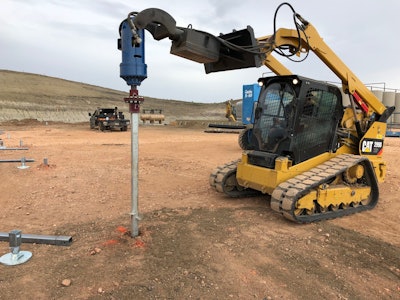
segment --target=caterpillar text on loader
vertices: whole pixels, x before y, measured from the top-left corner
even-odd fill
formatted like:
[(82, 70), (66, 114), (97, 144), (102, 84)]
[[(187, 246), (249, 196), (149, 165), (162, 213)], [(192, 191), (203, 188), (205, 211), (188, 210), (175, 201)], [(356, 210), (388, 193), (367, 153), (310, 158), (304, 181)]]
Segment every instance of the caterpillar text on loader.
[[(296, 13), (290, 4), (282, 3), (275, 12), (273, 35), (255, 39), (252, 27), (218, 36), (188, 28), (176, 27), (174, 19), (164, 11), (152, 8), (139, 12), (135, 18), (133, 30), (146, 28), (157, 40), (167, 37), (172, 40), (171, 53), (204, 64), (206, 73), (260, 66), (264, 64), (279, 76), (259, 78), (258, 82), (262, 86), (258, 100), (250, 142), (255, 150), (243, 151), (241, 158), (217, 168), (210, 176), (210, 186), (231, 197), (246, 197), (254, 195), (267, 194), (271, 196), (271, 208), (290, 220), (303, 223), (339, 217), (375, 208), (379, 197), (378, 183), (385, 181), (386, 165), (382, 157), (387, 120), (395, 107), (386, 108), (376, 97), (337, 56), (326, 44), (311, 23)], [(349, 97), (351, 106), (344, 108), (342, 102), (342, 94), (337, 86), (293, 74), (270, 54), (274, 52), (290, 58), (294, 55), (301, 57), (307, 56), (310, 50), (337, 75), (342, 82), (343, 90)], [(278, 10), (284, 5), (290, 6), (296, 29), (276, 28), (275, 23)]]

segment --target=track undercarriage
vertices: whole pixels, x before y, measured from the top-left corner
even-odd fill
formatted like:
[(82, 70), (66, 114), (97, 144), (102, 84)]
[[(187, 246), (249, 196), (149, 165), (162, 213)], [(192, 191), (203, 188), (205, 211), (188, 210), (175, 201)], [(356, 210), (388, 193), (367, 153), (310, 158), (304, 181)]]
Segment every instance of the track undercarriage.
[(210, 184), (215, 190), (219, 192), (224, 193), (230, 197), (235, 198), (256, 196), (261, 194), (260, 192), (252, 189), (247, 189), (241, 186), (237, 183), (236, 176), (237, 165), (240, 160), (236, 160), (216, 168), (213, 173), (211, 173), (209, 180)]
[[(274, 190), (271, 196), (271, 208), (275, 211), (280, 213), (286, 218), (292, 221), (303, 223), (335, 218), (371, 209), (376, 205), (379, 195), (378, 185), (372, 165), (368, 159), (359, 155), (343, 154), (286, 181), (279, 184)], [(234, 161), (216, 169), (210, 176), (210, 185), (218, 191), (226, 194), (231, 197), (246, 197), (262, 194), (257, 190), (243, 188), (236, 182), (236, 170), (238, 161)]]

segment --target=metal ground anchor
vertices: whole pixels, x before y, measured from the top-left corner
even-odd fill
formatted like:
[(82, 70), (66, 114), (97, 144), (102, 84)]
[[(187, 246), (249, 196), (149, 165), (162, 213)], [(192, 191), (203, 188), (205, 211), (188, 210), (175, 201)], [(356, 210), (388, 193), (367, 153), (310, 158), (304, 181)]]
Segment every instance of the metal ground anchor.
[(26, 169), (30, 167), (25, 164), (26, 163), (26, 159), (27, 158), (23, 157), (21, 159), (21, 166), (16, 167), (20, 169)]
[(32, 253), (28, 251), (20, 251), (20, 247), (22, 242), (22, 234), (20, 230), (12, 230), (9, 234), (9, 238), (10, 252), (0, 257), (0, 263), (4, 264), (5, 265), (18, 265), (26, 262), (32, 257)]

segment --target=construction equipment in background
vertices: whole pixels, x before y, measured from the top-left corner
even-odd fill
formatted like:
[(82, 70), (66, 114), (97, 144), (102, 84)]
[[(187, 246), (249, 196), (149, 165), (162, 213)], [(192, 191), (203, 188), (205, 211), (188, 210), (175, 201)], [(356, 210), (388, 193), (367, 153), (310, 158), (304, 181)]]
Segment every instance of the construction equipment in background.
[(142, 109), (142, 113), (140, 115), (140, 119), (145, 125), (146, 121), (149, 121), (150, 124), (155, 124), (153, 123), (158, 122), (158, 124), (162, 124), (163, 121), (164, 123), (165, 117), (163, 113), (162, 114), (162, 109)]
[(93, 114), (89, 113), (88, 114), (90, 117), (90, 129), (98, 129), (102, 131), (107, 130), (112, 130), (117, 129), (121, 131), (126, 131), (130, 123), (130, 120), (125, 118), (123, 113), (119, 111), (117, 107), (113, 108), (97, 108)]
[(242, 123), (245, 127), (239, 134), (238, 139), (238, 143), (241, 149), (246, 150), (255, 150), (251, 142), (252, 131), (254, 122), (255, 110), (261, 87), (257, 84), (248, 84), (243, 86), (242, 93), (243, 98), (241, 107), (242, 111)]
[(209, 129), (205, 130), (205, 132), (210, 133), (238, 133), (245, 128), (241, 122), (241, 105), (242, 101), (235, 101), (232, 99), (225, 102), (225, 117), (228, 121), (218, 121), (214, 123), (209, 123), (208, 126)]
[(242, 86), (242, 100), (242, 122), (244, 125), (248, 125), (253, 124), (254, 120), (254, 114), (261, 88), (258, 83), (254, 83), (256, 84), (246, 84)]
[(242, 100), (237, 101), (231, 100), (225, 102), (226, 108), (225, 116), (229, 121), (229, 123), (212, 123), (207, 126), (210, 128), (214, 128), (214, 130), (207, 130), (204, 132), (221, 133), (235, 133), (239, 134), (238, 141), (239, 146), (244, 150), (251, 150), (251, 146), (249, 142), (252, 126), (254, 119), (254, 112), (260, 90), (260, 86), (257, 84), (248, 84), (243, 86)]
[(226, 117), (230, 122), (227, 124), (209, 124), (208, 127), (218, 129), (216, 130), (207, 130), (206, 132), (238, 133), (238, 143), (241, 149), (246, 150), (253, 150), (254, 148), (250, 142), (254, 119), (254, 115), (257, 102), (261, 87), (257, 84), (247, 84), (242, 86), (242, 100), (235, 102), (232, 100), (226, 102)]
[[(171, 53), (204, 64), (206, 73), (260, 66), (264, 64), (279, 76), (259, 78), (261, 89), (255, 111), (252, 132), (249, 140), (254, 149), (243, 151), (241, 158), (217, 168), (210, 176), (210, 185), (217, 191), (232, 197), (245, 197), (267, 194), (271, 196), (271, 208), (291, 221), (304, 223), (339, 217), (371, 209), (377, 204), (379, 196), (378, 183), (384, 182), (386, 174), (386, 164), (382, 157), (387, 121), (395, 107), (386, 107), (377, 98), (356, 76), (325, 43), (313, 25), (296, 12), (290, 4), (283, 3), (275, 10), (273, 34), (256, 39), (251, 26), (218, 37), (205, 32), (176, 26), (175, 20), (167, 13), (158, 9), (151, 8), (138, 13), (131, 28), (146, 29), (158, 40), (168, 37), (172, 40)], [(308, 55), (310, 50), (340, 78), (344, 92), (348, 95), (351, 106), (344, 108), (340, 89), (334, 85), (300, 76), (294, 75), (273, 56), (272, 51), (292, 60), (297, 56), (302, 62)], [(285, 5), (292, 10), (295, 29), (276, 28), (276, 20), (279, 9)]]
[(236, 134), (246, 127), (241, 123), (241, 101), (235, 101), (232, 99), (225, 101), (225, 117), (228, 121), (217, 121), (212, 123), (208, 123), (208, 129), (203, 132), (210, 133), (232, 133)]
[(226, 112), (225, 117), (231, 122), (237, 122), (237, 112), (235, 104), (234, 104), (232, 99), (227, 101), (226, 102)]
[(386, 133), (386, 137), (400, 137), (400, 131), (391, 130), (387, 130)]
[[(389, 121), (388, 126), (386, 133), (386, 137), (400, 137), (400, 124), (396, 122), (390, 122)], [(400, 114), (400, 113), (394, 112), (393, 115), (394, 115), (394, 119), (398, 117)], [(397, 109), (398, 109), (397, 105), (396, 108)]]

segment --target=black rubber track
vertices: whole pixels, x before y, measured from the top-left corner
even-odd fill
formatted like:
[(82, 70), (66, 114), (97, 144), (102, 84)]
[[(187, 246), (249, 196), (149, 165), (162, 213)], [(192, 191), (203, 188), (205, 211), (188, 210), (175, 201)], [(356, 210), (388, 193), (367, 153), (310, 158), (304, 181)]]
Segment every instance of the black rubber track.
[[(366, 158), (361, 156), (348, 154), (342, 154), (328, 161), (323, 164), (286, 181), (278, 185), (272, 194), (271, 199), (271, 208), (280, 213), (289, 220), (301, 223), (305, 223), (341, 217), (347, 215), (356, 213), (374, 208), (378, 201), (379, 195), (378, 183), (371, 162)], [(347, 169), (357, 164), (361, 164), (365, 167), (364, 184), (371, 187), (371, 199), (368, 204), (354, 207), (341, 208), (334, 211), (319, 212), (309, 215), (296, 215), (295, 212), (297, 200), (309, 193), (312, 189), (316, 188), (322, 184), (327, 183), (334, 178), (344, 173)], [(355, 190), (358, 187), (354, 186)]]

